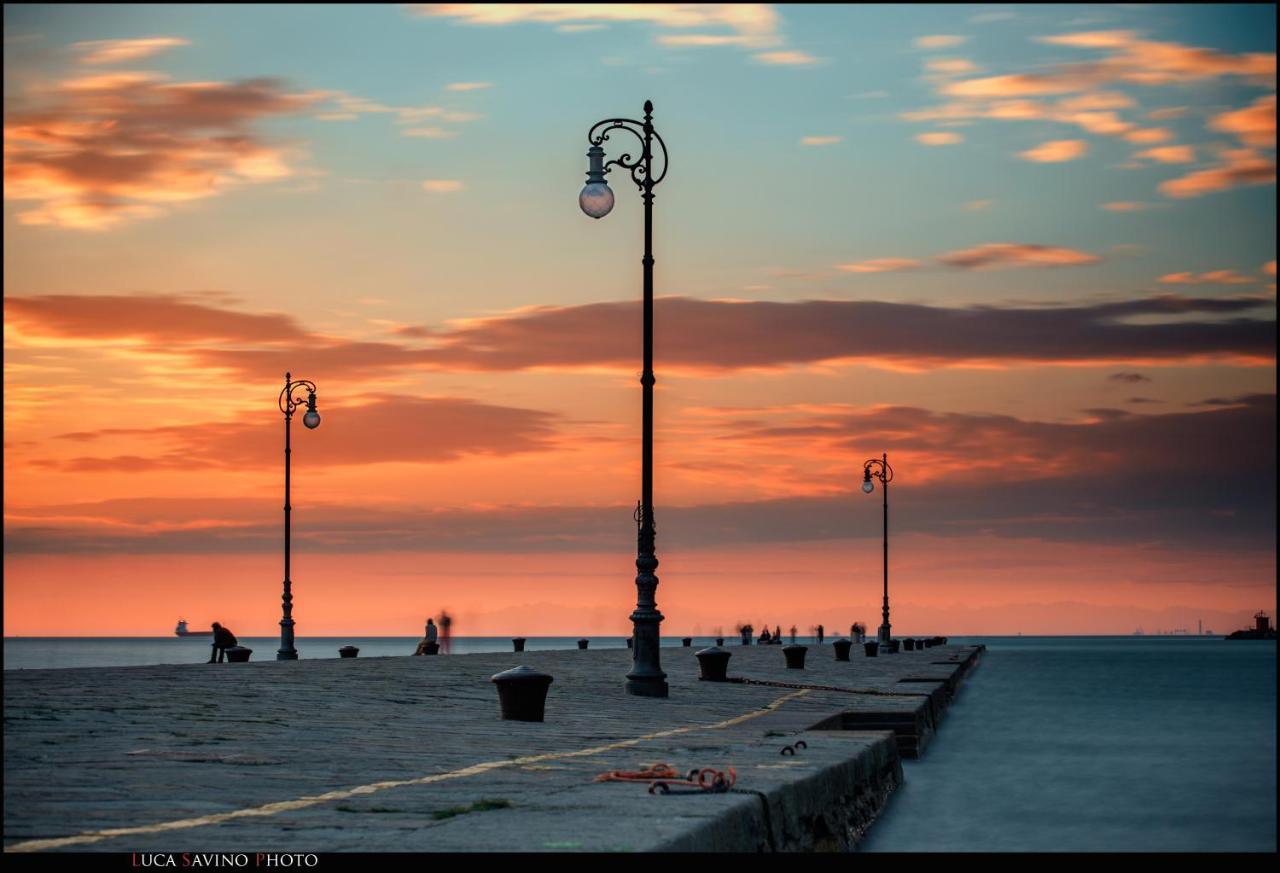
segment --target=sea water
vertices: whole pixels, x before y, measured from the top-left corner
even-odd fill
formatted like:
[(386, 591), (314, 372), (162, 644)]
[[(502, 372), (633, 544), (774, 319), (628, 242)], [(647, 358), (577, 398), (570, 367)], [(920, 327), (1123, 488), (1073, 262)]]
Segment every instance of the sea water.
[(1264, 641), (1226, 641), (1221, 638), (1148, 636), (1125, 638), (985, 638), (986, 655), (967, 679), (921, 759), (904, 761), (905, 782), (859, 848), (864, 851), (1013, 851), (1274, 852), (1277, 848), (1276, 643)]

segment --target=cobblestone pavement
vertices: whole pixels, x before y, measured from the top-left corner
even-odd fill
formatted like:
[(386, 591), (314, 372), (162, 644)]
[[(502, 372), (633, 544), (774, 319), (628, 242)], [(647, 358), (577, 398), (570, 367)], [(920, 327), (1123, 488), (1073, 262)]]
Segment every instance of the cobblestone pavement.
[[(598, 650), (116, 668), (8, 671), (5, 675), (5, 850), (198, 851), (640, 850), (737, 844), (751, 838), (762, 848), (785, 848), (790, 821), (768, 821), (767, 794), (777, 802), (824, 782), (901, 778), (890, 733), (822, 731), (806, 734), (807, 747), (794, 757), (779, 754), (799, 733), (843, 712), (915, 712), (931, 699), (946, 700), (975, 649), (954, 645), (867, 659), (856, 646), (850, 662), (835, 662), (830, 645), (812, 645), (805, 670), (786, 669), (780, 647), (731, 646), (730, 676), (875, 693), (700, 682), (693, 648), (662, 649), (670, 690), (669, 699), (632, 698), (622, 690), (630, 651)], [(736, 768), (740, 794), (653, 796), (643, 784), (595, 783), (595, 774), (662, 761), (682, 771), (695, 767)], [(500, 721), (492, 674), (523, 663), (552, 674), (544, 724)]]

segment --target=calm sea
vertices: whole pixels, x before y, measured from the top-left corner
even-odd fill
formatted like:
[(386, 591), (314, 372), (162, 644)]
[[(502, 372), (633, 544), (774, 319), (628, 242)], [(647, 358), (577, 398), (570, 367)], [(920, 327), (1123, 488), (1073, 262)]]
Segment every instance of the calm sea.
[(862, 845), (864, 851), (996, 851), (1275, 852), (1277, 848), (1276, 646), (1274, 642), (1150, 636), (1125, 638), (988, 638), (986, 658), (969, 677), (921, 761), (904, 761), (905, 783)]
[[(983, 642), (987, 656), (969, 678), (921, 761), (903, 761), (906, 780), (864, 842), (863, 851), (1153, 851), (1176, 852), (1277, 851), (1276, 643), (1213, 638), (1151, 637), (952, 638), (952, 642)], [(201, 662), (208, 658), (209, 642), (175, 638), (11, 638), (4, 641), (5, 669)], [(335, 658), (341, 645), (358, 645), (361, 657), (412, 654), (417, 638), (299, 638), (296, 644), (302, 658)], [(455, 638), (456, 653), (512, 651), (510, 637)], [(528, 638), (527, 650), (576, 649), (575, 637)], [(279, 638), (244, 638), (257, 659), (273, 659)], [(591, 648), (625, 648), (625, 637), (592, 637)], [(711, 645), (711, 638), (696, 637), (694, 646)], [(664, 645), (680, 646), (680, 638), (664, 638)]]

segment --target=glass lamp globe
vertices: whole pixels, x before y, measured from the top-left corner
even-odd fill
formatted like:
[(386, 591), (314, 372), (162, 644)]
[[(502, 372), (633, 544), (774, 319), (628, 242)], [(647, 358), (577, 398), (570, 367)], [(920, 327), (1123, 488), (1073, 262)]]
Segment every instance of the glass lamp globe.
[(582, 189), (579, 199), (580, 207), (585, 214), (596, 219), (602, 218), (610, 212), (614, 204), (614, 194), (605, 182), (593, 182), (588, 184)]
[(303, 422), (306, 427), (310, 429), (314, 429), (318, 427), (320, 423), (320, 415), (314, 410), (309, 410), (303, 417)]
[(873, 492), (874, 486), (872, 480), (868, 478), (864, 480), (862, 485), (862, 489), (865, 493), (869, 494)]

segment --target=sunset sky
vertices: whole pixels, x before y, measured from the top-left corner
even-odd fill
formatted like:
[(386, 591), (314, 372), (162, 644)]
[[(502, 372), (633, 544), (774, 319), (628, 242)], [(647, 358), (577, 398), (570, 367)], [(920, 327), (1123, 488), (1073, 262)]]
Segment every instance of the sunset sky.
[(286, 369), (317, 384), (322, 426), (293, 429), (294, 583), (297, 635), (420, 634), (423, 617), (449, 607), (462, 634), (628, 634), (635, 597), (635, 503), (639, 493), (642, 204), (633, 184), (614, 173), (615, 211), (598, 222), (578, 210), (589, 126), (608, 116), (638, 117), (649, 98), (672, 165), (655, 193), (657, 598), (668, 636), (754, 625), (880, 624), (881, 497), (860, 492), (862, 461), (887, 451), (896, 475), (890, 491), (890, 592), (895, 633), (915, 634), (1096, 633), (1239, 627), (1276, 604), (1276, 15), (1274, 6), (395, 5), (391, 6), (5, 6), (4, 595), (5, 635), (165, 635), (180, 615), (200, 626), (219, 619), (243, 637), (279, 630), (284, 420), (276, 405)]

